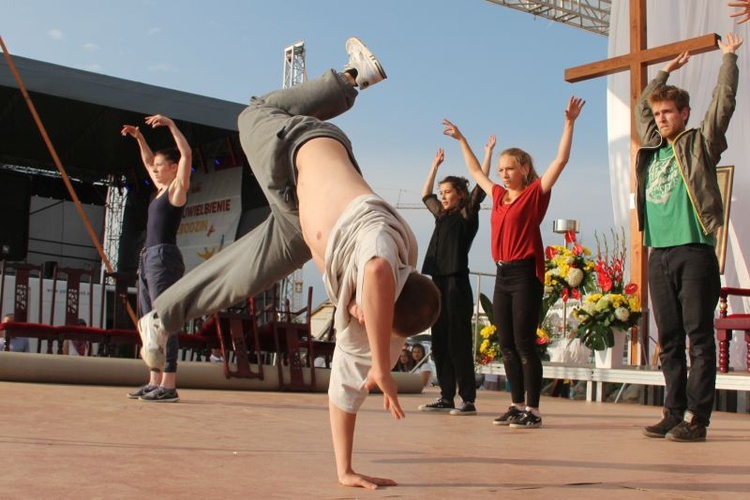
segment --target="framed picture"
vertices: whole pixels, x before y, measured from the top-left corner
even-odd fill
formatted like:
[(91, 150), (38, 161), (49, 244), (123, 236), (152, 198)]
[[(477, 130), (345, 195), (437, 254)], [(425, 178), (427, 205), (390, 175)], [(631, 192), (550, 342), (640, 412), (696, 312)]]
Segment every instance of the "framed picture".
[(723, 166), (717, 167), (717, 178), (722, 198), (723, 206), (723, 224), (716, 235), (716, 245), (715, 249), (719, 265), (720, 273), (723, 274), (725, 265), (726, 253), (726, 246), (728, 234), (728, 228), (730, 216), (734, 166)]

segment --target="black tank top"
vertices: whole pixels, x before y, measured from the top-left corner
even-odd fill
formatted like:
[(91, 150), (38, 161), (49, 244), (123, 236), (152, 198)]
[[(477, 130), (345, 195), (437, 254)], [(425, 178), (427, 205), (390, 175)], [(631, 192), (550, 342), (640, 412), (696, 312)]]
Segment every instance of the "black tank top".
[(161, 196), (157, 196), (150, 204), (148, 210), (147, 231), (145, 245), (146, 248), (161, 244), (176, 244), (176, 236), (182, 217), (183, 207), (177, 207), (171, 204), (169, 200), (169, 194), (167, 189)]

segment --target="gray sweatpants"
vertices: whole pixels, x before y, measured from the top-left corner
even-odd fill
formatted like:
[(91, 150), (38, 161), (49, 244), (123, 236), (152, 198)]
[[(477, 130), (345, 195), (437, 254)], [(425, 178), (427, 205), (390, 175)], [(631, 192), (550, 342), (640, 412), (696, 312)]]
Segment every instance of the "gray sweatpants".
[(350, 142), (342, 130), (334, 125), (323, 121), (338, 116), (352, 107), (358, 92), (347, 83), (344, 76), (330, 69), (319, 78), (291, 88), (274, 91), (259, 98), (254, 98), (238, 119), (241, 144), (252, 170), (270, 205), (271, 213), (263, 223), (191, 271), (160, 295), (153, 303), (164, 329), (170, 333), (178, 332), (187, 320), (224, 309), (259, 293), (303, 266), (312, 256), (302, 236), (296, 200), (295, 169), (294, 158), (299, 147), (311, 138), (326, 137), (336, 139), (344, 145), (356, 168)]

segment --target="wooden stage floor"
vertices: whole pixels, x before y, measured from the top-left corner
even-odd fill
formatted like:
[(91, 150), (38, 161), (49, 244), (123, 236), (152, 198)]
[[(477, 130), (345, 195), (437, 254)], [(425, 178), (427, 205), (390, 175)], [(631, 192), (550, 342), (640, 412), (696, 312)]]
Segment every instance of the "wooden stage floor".
[(65, 385), (0, 382), (0, 499), (259, 498), (374, 498), (526, 498), (747, 498), (750, 494), (750, 414), (715, 413), (707, 442), (685, 444), (642, 437), (641, 427), (659, 420), (659, 408), (628, 404), (597, 403), (551, 398), (542, 399), (545, 427), (533, 431), (492, 426), (492, 419), (509, 403), (508, 393), (481, 390), (477, 397), (478, 416), (466, 417), (419, 413), (416, 408), (437, 396), (436, 389), (400, 397), (408, 417), (398, 423), (381, 409), (381, 396), (371, 395), (360, 413), (355, 446), (355, 470), (393, 478), (401, 485), (372, 492), (342, 487), (336, 483), (325, 393), (312, 394), (181, 389), (179, 404), (151, 404), (125, 398), (127, 387)]

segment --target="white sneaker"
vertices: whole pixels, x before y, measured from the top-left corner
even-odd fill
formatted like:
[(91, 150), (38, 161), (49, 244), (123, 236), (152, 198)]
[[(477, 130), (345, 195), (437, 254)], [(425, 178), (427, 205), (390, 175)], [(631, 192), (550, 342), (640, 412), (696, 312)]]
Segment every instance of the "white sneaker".
[(346, 50), (349, 55), (349, 61), (345, 69), (354, 69), (358, 73), (355, 79), (358, 87), (363, 90), (387, 78), (385, 71), (379, 62), (366, 46), (357, 37), (351, 37), (346, 42)]
[(167, 332), (162, 328), (160, 320), (156, 317), (156, 311), (152, 310), (141, 318), (138, 322), (138, 328), (142, 343), (141, 355), (147, 365), (151, 368), (163, 371), (166, 361), (166, 344), (169, 336)]

